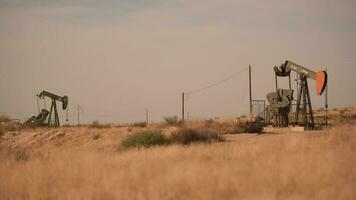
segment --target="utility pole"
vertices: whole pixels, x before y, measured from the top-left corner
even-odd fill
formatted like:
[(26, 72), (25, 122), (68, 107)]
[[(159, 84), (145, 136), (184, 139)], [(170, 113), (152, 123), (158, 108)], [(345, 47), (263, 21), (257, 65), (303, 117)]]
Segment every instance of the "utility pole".
[(146, 115), (146, 126), (150, 125), (149, 124), (149, 110), (147, 109), (145, 109)]
[(185, 120), (184, 118), (185, 116), (183, 115), (185, 115), (184, 111), (185, 113), (185, 107), (184, 103), (185, 99), (185, 94), (183, 91), (182, 96), (182, 122), (183, 124)]
[(80, 124), (80, 108), (78, 103), (77, 108), (77, 113), (78, 111), (77, 116), (78, 127)]
[(252, 117), (252, 92), (251, 77), (251, 65), (249, 65), (249, 97), (250, 111), (250, 117)]

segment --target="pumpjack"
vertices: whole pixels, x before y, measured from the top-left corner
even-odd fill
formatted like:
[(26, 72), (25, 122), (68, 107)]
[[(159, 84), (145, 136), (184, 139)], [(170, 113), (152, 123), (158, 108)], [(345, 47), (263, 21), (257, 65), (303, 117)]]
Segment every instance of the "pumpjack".
[[(325, 70), (321, 70), (316, 72), (297, 64), (287, 60), (287, 61), (279, 66), (274, 67), (276, 86), (276, 92), (272, 92), (267, 95), (267, 99), (270, 105), (267, 108), (267, 112), (269, 117), (269, 121), (273, 121), (274, 126), (282, 127), (286, 127), (292, 125), (304, 126), (306, 129), (313, 128), (315, 124), (314, 119), (309, 89), (308, 84), (308, 79), (316, 80), (316, 91), (318, 95), (322, 95), (327, 85), (327, 80), (328, 76)], [(297, 98), (296, 103), (297, 104), (293, 105), (293, 95), (294, 91), (291, 87), (291, 71), (296, 72), (297, 76)], [(278, 77), (289, 77), (289, 89), (282, 89), (278, 88)], [(289, 115), (292, 110), (292, 106), (296, 106), (295, 107), (294, 117)]]
[(67, 107), (68, 103), (68, 97), (66, 96), (61, 97), (61, 96), (56, 95), (47, 91), (43, 90), (39, 95), (38, 93), (38, 98), (43, 99), (47, 97), (51, 99), (51, 106), (50, 111), (46, 110), (47, 109), (42, 109), (38, 116), (33, 116), (29, 119), (26, 122), (27, 125), (38, 126), (40, 126), (59, 127), (60, 125), (58, 114), (57, 105), (56, 101), (58, 101), (62, 103), (62, 108), (64, 111)]

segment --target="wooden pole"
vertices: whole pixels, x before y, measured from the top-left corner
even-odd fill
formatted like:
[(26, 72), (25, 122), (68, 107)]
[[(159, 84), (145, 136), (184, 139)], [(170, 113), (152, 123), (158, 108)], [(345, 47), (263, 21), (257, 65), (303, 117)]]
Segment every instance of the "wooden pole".
[(80, 124), (80, 108), (78, 103), (77, 108), (77, 117), (78, 127)]
[(182, 96), (182, 123), (184, 123), (185, 119), (185, 115), (184, 117), (185, 113), (185, 107), (184, 102), (185, 104), (184, 100), (185, 102), (185, 95), (183, 91)]
[(250, 117), (252, 117), (252, 92), (251, 77), (251, 65), (249, 65), (249, 97), (250, 111)]
[(150, 125), (149, 124), (149, 110), (147, 109), (145, 109), (146, 113), (146, 126)]

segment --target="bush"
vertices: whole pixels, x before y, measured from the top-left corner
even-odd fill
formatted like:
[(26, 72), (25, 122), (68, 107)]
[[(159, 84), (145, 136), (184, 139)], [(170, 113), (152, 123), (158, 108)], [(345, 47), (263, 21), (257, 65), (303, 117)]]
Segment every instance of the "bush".
[(93, 136), (93, 140), (97, 140), (100, 139), (100, 135), (98, 134), (97, 134)]
[(186, 145), (193, 143), (200, 142), (208, 143), (215, 142), (220, 142), (224, 141), (224, 138), (222, 137), (216, 132), (210, 130), (204, 129), (196, 129), (186, 128), (182, 128), (177, 131), (172, 133), (170, 137), (173, 142)]
[(261, 123), (257, 122), (246, 122), (244, 123), (239, 125), (239, 127), (244, 131), (242, 132), (253, 133), (261, 133), (263, 131), (263, 127)]
[(8, 122), (12, 120), (7, 116), (3, 115), (2, 115), (0, 117), (0, 122)]
[(159, 131), (147, 130), (149, 131), (144, 131), (133, 133), (135, 134), (130, 135), (125, 139), (122, 142), (120, 146), (123, 149), (127, 149), (135, 147), (138, 148), (142, 147), (147, 148), (152, 147), (150, 146), (166, 145), (170, 144), (170, 140), (163, 134)]
[(178, 125), (179, 121), (178, 122), (178, 117), (176, 116), (166, 116), (168, 117), (164, 117), (164, 122), (168, 125), (169, 125), (173, 126)]
[(22, 149), (17, 151), (14, 153), (15, 160), (18, 161), (28, 161), (30, 157), (28, 152), (26, 150)]
[(147, 123), (145, 122), (136, 122), (131, 125), (135, 127), (139, 127), (143, 128), (147, 126)]
[(351, 114), (350, 117), (353, 121), (354, 120), (356, 119), (356, 114)]
[(112, 126), (109, 124), (100, 124), (98, 120), (96, 120), (92, 122), (91, 127), (94, 128), (99, 128), (97, 129), (104, 128), (109, 128)]
[(205, 120), (205, 125), (210, 125), (214, 123), (214, 120), (212, 119), (207, 119), (209, 120)]
[(2, 127), (0, 125), (0, 138), (1, 140), (4, 134), (4, 131)]

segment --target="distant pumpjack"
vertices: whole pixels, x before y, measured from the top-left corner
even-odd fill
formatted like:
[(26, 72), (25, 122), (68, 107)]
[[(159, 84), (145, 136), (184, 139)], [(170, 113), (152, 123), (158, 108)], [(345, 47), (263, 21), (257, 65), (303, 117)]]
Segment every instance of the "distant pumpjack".
[[(64, 111), (67, 107), (68, 103), (68, 97), (66, 96), (62, 96), (64, 97), (59, 96), (44, 90), (37, 96), (42, 99), (45, 97), (46, 97), (50, 98), (52, 102), (48, 117), (48, 121), (47, 121), (46, 125), (52, 127), (58, 127), (60, 126), (58, 114), (57, 108), (56, 101), (58, 101), (62, 102), (62, 108)], [(53, 124), (51, 120), (51, 119), (52, 119), (52, 114), (54, 118)]]

